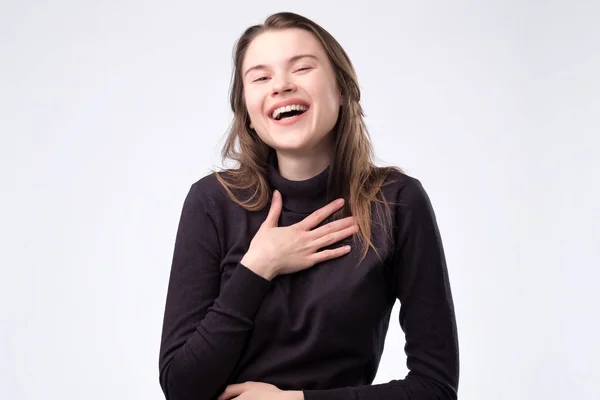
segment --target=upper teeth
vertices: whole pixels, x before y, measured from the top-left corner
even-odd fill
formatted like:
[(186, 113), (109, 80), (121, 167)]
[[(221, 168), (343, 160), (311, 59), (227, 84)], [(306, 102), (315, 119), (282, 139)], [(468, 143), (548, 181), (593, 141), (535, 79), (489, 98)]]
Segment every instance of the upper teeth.
[(294, 110), (299, 111), (303, 111), (307, 110), (308, 106), (293, 104), (295, 105), (289, 105), (275, 109), (272, 114), (272, 118), (277, 119), (280, 114), (284, 112), (288, 112)]

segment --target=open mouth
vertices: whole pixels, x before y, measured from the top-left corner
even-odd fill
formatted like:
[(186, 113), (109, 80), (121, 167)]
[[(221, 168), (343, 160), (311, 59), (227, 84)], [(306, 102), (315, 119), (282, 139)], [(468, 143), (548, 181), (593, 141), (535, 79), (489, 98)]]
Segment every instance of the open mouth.
[(305, 105), (295, 104), (297, 105), (290, 105), (278, 108), (274, 110), (271, 116), (274, 120), (279, 121), (294, 117), (302, 114), (306, 112), (309, 107)]

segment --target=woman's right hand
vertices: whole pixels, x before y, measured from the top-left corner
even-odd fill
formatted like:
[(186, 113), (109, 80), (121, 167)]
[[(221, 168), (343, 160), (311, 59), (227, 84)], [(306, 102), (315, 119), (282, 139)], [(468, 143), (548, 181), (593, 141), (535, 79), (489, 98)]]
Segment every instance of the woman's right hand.
[(352, 216), (332, 222), (313, 230), (317, 226), (329, 216), (341, 208), (344, 203), (343, 199), (336, 200), (317, 210), (301, 221), (293, 225), (285, 227), (278, 227), (278, 222), (282, 207), (282, 198), (279, 192), (275, 190), (269, 213), (252, 240), (248, 250), (240, 262), (246, 267), (269, 281), (278, 275), (292, 273), (309, 268), (318, 263), (345, 255), (350, 251), (350, 246), (342, 246), (334, 249), (320, 250), (355, 234), (359, 231)]

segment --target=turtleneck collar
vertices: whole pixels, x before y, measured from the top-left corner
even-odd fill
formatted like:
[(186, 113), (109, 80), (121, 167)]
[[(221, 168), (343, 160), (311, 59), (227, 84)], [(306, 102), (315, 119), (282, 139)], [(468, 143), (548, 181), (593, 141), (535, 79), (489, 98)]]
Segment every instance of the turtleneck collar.
[(268, 176), (273, 190), (277, 190), (282, 194), (283, 206), (287, 210), (298, 213), (309, 214), (326, 204), (327, 200), (327, 186), (330, 168), (328, 167), (323, 171), (317, 175), (306, 180), (298, 181), (289, 180), (280, 175), (276, 154), (273, 150), (268, 158)]

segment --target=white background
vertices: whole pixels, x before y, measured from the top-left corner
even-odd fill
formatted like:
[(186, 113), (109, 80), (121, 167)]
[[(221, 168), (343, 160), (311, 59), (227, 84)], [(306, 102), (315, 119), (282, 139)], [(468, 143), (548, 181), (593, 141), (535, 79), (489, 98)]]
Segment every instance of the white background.
[[(445, 244), (458, 319), (461, 356), (460, 400), (600, 399), (600, 300), (598, 285), (600, 261), (600, 158), (600, 4), (592, 1), (366, 1), (361, 3), (254, 1), (249, 2), (149, 1), (2, 1), (0, 11), (0, 108), (1, 158), (0, 397), (7, 399), (163, 399), (158, 383), (158, 347), (174, 238), (182, 203), (190, 184), (220, 165), (219, 150), (231, 119), (228, 100), (233, 43), (247, 26), (261, 22), (270, 13), (286, 10), (302, 13), (327, 28), (344, 46), (357, 68), (368, 124), (381, 164), (397, 164), (422, 181), (434, 204)], [(376, 383), (404, 377), (406, 371), (396, 307)]]

